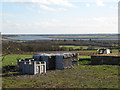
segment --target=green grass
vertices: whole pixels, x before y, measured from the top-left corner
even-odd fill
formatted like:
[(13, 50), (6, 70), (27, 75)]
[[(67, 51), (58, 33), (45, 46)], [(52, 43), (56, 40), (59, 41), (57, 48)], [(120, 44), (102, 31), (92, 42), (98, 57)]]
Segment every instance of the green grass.
[(118, 49), (114, 49), (113, 48), (112, 53), (118, 53), (120, 51)]
[[(83, 49), (87, 49), (89, 47), (87, 46), (80, 46), (68, 45), (62, 45), (58, 47), (65, 47), (69, 50), (70, 47), (74, 49), (80, 49), (80, 47), (83, 47)], [(96, 52), (96, 50), (81, 50), (78, 52)], [(113, 48), (112, 53), (118, 53), (119, 50), (118, 49), (114, 49)], [(95, 45), (94, 49), (99, 49), (104, 47), (96, 47)]]
[(12, 75), (7, 77), (3, 77), (2, 82), (3, 80), (2, 86), (3, 84), (3, 88), (118, 88), (118, 66), (106, 65), (99, 65), (95, 66), (89, 65), (78, 65), (80, 66), (75, 66), (75, 67), (71, 69), (59, 70), (47, 71), (47, 73), (46, 74), (36, 75), (18, 75), (16, 76)]
[[(20, 73), (18, 72), (14, 72), (4, 73), (3, 76), (6, 76), (2, 78), (2, 82), (3, 88), (118, 88), (118, 81), (119, 83), (118, 76), (118, 67), (120, 66), (114, 65), (115, 66), (109, 65), (86, 65), (90, 63), (91, 62), (86, 60), (84, 61), (79, 61), (79, 66), (75, 66), (71, 69), (59, 70), (48, 70), (46, 74), (36, 75), (14, 75)], [(31, 55), (7, 55), (5, 58), (4, 62), (3, 60), (3, 66), (10, 65), (17, 65), (17, 58), (30, 58), (33, 56)], [(88, 56), (78, 56), (79, 59), (89, 59), (92, 57)]]
[(87, 49), (89, 47), (87, 46), (79, 46), (67, 45), (63, 45), (58, 47), (63, 47), (70, 48), (70, 47), (74, 49), (80, 49), (80, 47), (83, 47), (83, 49)]
[(17, 59), (20, 58), (31, 58), (33, 56), (31, 55), (17, 55), (13, 54), (15, 55), (9, 55), (5, 56), (4, 60), (2, 62), (2, 66), (13, 65), (17, 65)]
[[(68, 45), (62, 45), (58, 47), (63, 47), (76, 49), (80, 49), (80, 47), (84, 48), (82, 49), (87, 49), (88, 47), (89, 46), (80, 46)], [(94, 49), (99, 49), (103, 47), (99, 47), (95, 46)]]
[(91, 59), (91, 56), (78, 56), (78, 59)]
[(81, 65), (91, 64), (91, 61), (87, 61), (91, 59), (91, 56), (78, 56), (78, 59), (82, 59), (80, 60), (84, 59), (84, 61), (78, 61), (78, 64)]
[(86, 61), (78, 61), (78, 64), (81, 65), (86, 65), (91, 64), (91, 61), (90, 61), (84, 60)]
[(81, 51), (77, 51), (80, 52), (96, 52), (96, 50), (83, 50)]
[(48, 36), (51, 38), (71, 38), (75, 39), (86, 38), (87, 39), (92, 38), (92, 39), (96, 38), (100, 38), (104, 39), (109, 38), (118, 38), (118, 36), (106, 36), (100, 35), (102, 36), (95, 35), (97, 36)]
[[(14, 55), (9, 55), (5, 56), (5, 58), (2, 62), (2, 66), (13, 65), (13, 66), (17, 65), (17, 59), (20, 58), (32, 58), (32, 55), (20, 55), (12, 54)], [(90, 56), (78, 56), (78, 59), (90, 59), (92, 57)]]

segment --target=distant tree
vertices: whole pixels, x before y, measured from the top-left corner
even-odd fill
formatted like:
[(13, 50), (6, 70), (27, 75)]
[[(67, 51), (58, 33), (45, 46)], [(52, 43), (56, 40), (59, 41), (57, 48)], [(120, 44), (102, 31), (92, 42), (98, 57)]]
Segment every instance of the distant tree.
[(94, 46), (89, 45), (87, 49), (90, 50), (94, 49)]
[(69, 51), (73, 51), (73, 48), (71, 47), (70, 46)]
[(65, 42), (68, 40), (64, 39), (64, 43)]
[(84, 47), (80, 46), (80, 50), (83, 50), (83, 48)]
[(73, 41), (78, 41), (75, 39), (73, 39)]
[(65, 47), (61, 47), (61, 51), (66, 51), (68, 49)]
[(89, 39), (89, 41), (92, 41), (92, 39)]

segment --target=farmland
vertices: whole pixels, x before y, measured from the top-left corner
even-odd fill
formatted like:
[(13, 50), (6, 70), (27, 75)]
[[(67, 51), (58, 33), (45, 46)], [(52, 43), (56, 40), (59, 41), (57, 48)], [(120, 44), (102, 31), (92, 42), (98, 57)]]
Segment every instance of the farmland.
[(3, 80), (3, 87), (6, 88), (118, 88), (118, 76), (117, 66), (104, 66), (106, 65), (98, 66), (87, 66), (81, 65), (78, 67), (74, 67), (73, 69), (63, 70), (49, 71), (45, 74), (39, 75), (21, 75), (15, 75), (14, 77), (14, 74), (9, 75), (9, 77), (4, 77)]
[[(79, 51), (80, 52), (96, 52), (96, 50), (101, 48), (105, 48), (107, 47), (103, 47), (93, 46), (94, 49), (92, 50), (86, 50), (90, 47), (88, 46), (80, 46), (68, 45), (62, 45), (58, 47), (64, 47), (68, 49), (68, 48), (79, 49), (84, 49)], [(118, 51), (118, 49), (112, 49), (112, 50), (113, 53), (117, 53)]]
[[(79, 61), (80, 66), (75, 66), (71, 69), (59, 70), (48, 70), (46, 74), (36, 75), (20, 75), (19, 72), (16, 71), (12, 72), (3, 73), (3, 81), (2, 79), (3, 84), (3, 88), (118, 88), (118, 67), (120, 66), (104, 65), (90, 65), (90, 61), (87, 60), (91, 58), (90, 56), (79, 56), (78, 58), (82, 60), (87, 59), (84, 61)], [(31, 55), (18, 55), (14, 54), (16, 55), (7, 55), (3, 61), (3, 66), (12, 66), (10, 65), (16, 66), (17, 64), (17, 58), (30, 58), (33, 56)]]
[(118, 36), (119, 35), (112, 35), (114, 36), (110, 35), (87, 35), (89, 36), (85, 35), (77, 35), (79, 36), (75, 35), (77, 36), (70, 35), (72, 36), (67, 35), (69, 36), (65, 35), (66, 36), (62, 35), (60, 36), (49, 36), (49, 38), (58, 38), (71, 39), (69, 38), (76, 39), (84, 39), (82, 38), (86, 39), (90, 39), (90, 38), (94, 39), (98, 38), (96, 39), (102, 38), (103, 39), (107, 38), (111, 39), (112, 38), (116, 38), (117, 40)]
[[(95, 54), (97, 49), (102, 48), (111, 48), (113, 53), (118, 54), (118, 50), (117, 41), (97, 41), (91, 40), (93, 41), (75, 40), (48, 40), (24, 41), (7, 40), (3, 40), (3, 55), (5, 55), (4, 59), (2, 62), (2, 66), (3, 72), (2, 77), (3, 75), (2, 82), (3, 88), (118, 88), (118, 70), (119, 66), (115, 65), (91, 65), (91, 55)], [(79, 66), (75, 66), (71, 69), (57, 70), (47, 70), (47, 72), (46, 74), (36, 75), (22, 75), (21, 72), (18, 72), (17, 69), (18, 68), (17, 63), (17, 59), (20, 58), (32, 58), (32, 55), (36, 53), (63, 53), (66, 52), (79, 53), (79, 57), (78, 55), (79, 61)]]
[[(74, 49), (80, 49), (82, 47), (82, 49), (87, 49), (88, 47), (89, 46), (78, 46), (68, 45), (64, 45), (59, 47), (63, 47), (70, 48), (70, 47)], [(94, 49), (97, 49), (102, 48), (104, 47), (94, 47)]]
[(14, 65), (12, 66), (17, 65), (17, 59), (20, 58), (31, 58), (33, 56), (31, 55), (7, 55), (3, 61), (2, 64), (2, 66), (12, 65)]

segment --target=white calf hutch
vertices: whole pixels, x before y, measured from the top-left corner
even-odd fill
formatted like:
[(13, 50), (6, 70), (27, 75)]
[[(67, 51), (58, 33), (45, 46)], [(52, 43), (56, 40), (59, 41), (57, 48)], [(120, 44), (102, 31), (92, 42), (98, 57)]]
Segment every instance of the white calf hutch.
[(77, 59), (78, 55), (77, 53), (53, 53), (51, 54), (41, 53), (39, 54), (34, 54), (32, 59), (18, 60), (19, 70), (22, 70), (22, 73), (25, 74), (37, 74), (46, 73), (46, 69), (48, 70), (63, 69), (68, 68), (72, 68), (73, 65), (78, 65), (78, 57)]
[(110, 54), (111, 53), (110, 49), (102, 48), (104, 49), (99, 49), (98, 52), (100, 54)]
[(46, 73), (46, 62), (30, 61), (32, 60), (27, 61), (23, 60), (18, 60), (19, 70), (21, 70), (23, 74), (37, 74)]

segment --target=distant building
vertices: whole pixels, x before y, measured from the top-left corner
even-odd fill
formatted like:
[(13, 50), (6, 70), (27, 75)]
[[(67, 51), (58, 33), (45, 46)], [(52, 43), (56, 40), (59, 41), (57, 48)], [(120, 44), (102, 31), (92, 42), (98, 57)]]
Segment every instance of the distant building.
[(102, 48), (104, 49), (99, 49), (98, 52), (98, 54), (109, 54), (110, 53), (110, 49)]

